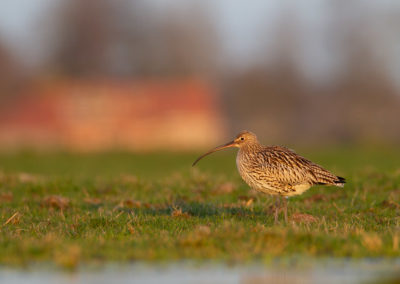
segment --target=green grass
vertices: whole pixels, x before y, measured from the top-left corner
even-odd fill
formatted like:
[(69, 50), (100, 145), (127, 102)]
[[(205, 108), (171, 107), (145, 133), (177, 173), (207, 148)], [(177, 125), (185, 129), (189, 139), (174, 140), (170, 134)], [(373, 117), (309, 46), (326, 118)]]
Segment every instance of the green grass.
[(55, 263), (63, 267), (74, 267), (81, 263), (102, 263), (112, 261), (122, 262), (139, 260), (156, 261), (189, 259), (194, 260), (215, 260), (229, 263), (255, 261), (268, 262), (278, 257), (378, 257), (399, 258), (400, 251), (400, 150), (388, 150), (340, 148), (328, 150), (298, 151), (316, 162), (347, 178), (349, 182), (344, 189), (333, 187), (314, 187), (304, 194), (289, 200), (289, 224), (274, 225), (272, 212), (274, 201), (271, 197), (253, 192), (242, 182), (235, 169), (235, 154), (231, 151), (215, 154), (200, 162), (193, 170), (191, 164), (198, 154), (157, 153), (149, 154), (110, 153), (78, 155), (65, 153), (39, 154), (31, 152), (0, 154), (0, 265), (23, 266), (34, 262)]

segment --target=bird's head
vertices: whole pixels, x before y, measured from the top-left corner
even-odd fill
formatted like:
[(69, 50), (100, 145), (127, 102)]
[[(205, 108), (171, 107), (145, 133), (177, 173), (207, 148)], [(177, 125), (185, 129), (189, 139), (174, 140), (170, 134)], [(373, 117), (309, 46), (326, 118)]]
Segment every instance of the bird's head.
[(232, 142), (236, 145), (233, 146), (236, 147), (240, 148), (246, 145), (257, 143), (258, 143), (258, 140), (255, 134), (251, 132), (247, 131), (243, 131), (239, 133)]
[(194, 162), (192, 166), (193, 166), (200, 160), (204, 157), (208, 155), (217, 151), (232, 147), (241, 148), (247, 145), (250, 145), (258, 142), (256, 135), (254, 133), (247, 131), (241, 131), (235, 138), (235, 139), (227, 143), (217, 147), (207, 152), (201, 156)]

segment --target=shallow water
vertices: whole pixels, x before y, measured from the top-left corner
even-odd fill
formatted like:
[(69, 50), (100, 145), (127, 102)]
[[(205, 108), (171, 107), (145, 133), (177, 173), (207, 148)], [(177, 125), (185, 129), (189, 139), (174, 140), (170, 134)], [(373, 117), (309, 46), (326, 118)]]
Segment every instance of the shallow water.
[(293, 265), (289, 264), (281, 264), (233, 266), (229, 266), (218, 264), (206, 264), (178, 263), (158, 265), (142, 264), (118, 265), (114, 264), (99, 268), (81, 267), (73, 272), (68, 272), (57, 269), (34, 267), (24, 270), (4, 268), (0, 270), (0, 283), (32, 283), (36, 284), (57, 283), (63, 284), (70, 283), (76, 284), (83, 283), (111, 283), (115, 284), (122, 283), (211, 283), (304, 283), (338, 283), (342, 284), (353, 283), (382, 283), (386, 280), (392, 283), (400, 283), (400, 259), (394, 260), (364, 260), (360, 261), (338, 260), (333, 261), (321, 260)]

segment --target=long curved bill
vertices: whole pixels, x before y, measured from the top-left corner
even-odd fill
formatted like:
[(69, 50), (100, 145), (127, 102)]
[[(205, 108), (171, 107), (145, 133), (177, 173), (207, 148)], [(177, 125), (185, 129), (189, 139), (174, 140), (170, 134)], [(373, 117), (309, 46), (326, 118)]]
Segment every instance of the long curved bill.
[(232, 147), (235, 147), (235, 142), (233, 141), (231, 141), (223, 145), (217, 147), (213, 149), (202, 155), (198, 158), (196, 160), (192, 165), (193, 166), (195, 166), (197, 163), (199, 161), (204, 157), (208, 155), (217, 151)]

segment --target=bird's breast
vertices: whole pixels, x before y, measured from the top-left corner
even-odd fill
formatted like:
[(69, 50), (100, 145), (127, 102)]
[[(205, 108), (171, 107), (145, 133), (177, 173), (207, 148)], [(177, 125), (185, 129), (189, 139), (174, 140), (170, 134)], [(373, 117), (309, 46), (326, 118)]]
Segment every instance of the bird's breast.
[(266, 190), (268, 186), (262, 178), (259, 178), (263, 175), (261, 173), (262, 169), (261, 166), (256, 163), (252, 157), (247, 156), (239, 151), (236, 159), (236, 163), (238, 171), (243, 180), (252, 188), (256, 190), (262, 191)]
[(245, 178), (246, 174), (246, 169), (244, 158), (241, 152), (239, 151), (236, 158), (236, 163), (238, 171), (241, 177), (247, 182)]

